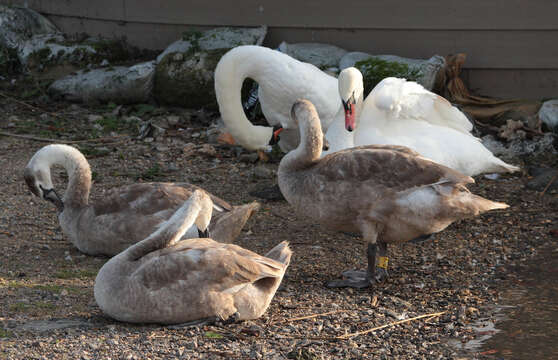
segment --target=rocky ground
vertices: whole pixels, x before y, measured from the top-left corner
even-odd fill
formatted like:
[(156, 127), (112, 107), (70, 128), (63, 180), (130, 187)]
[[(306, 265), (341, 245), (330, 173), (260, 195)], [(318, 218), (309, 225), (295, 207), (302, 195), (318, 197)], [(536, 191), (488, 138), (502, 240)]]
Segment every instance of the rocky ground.
[[(555, 251), (558, 199), (555, 188), (532, 190), (524, 187), (530, 179), (526, 172), (502, 176), (494, 180), (479, 176), (471, 191), (491, 199), (506, 202), (512, 207), (503, 211), (494, 211), (474, 219), (458, 222), (425, 242), (391, 247), (391, 276), (387, 284), (368, 290), (326, 289), (323, 282), (339, 275), (342, 270), (364, 266), (364, 243), (351, 235), (326, 230), (306, 219), (297, 217), (285, 201), (262, 201), (262, 208), (249, 222), (236, 243), (261, 254), (283, 240), (288, 240), (295, 253), (283, 283), (266, 314), (261, 319), (233, 324), (185, 328), (154, 325), (134, 325), (113, 321), (102, 314), (93, 297), (94, 276), (107, 259), (80, 254), (67, 240), (58, 226), (55, 210), (51, 205), (31, 195), (22, 180), (22, 169), (36, 150), (48, 143), (9, 136), (0, 136), (0, 185), (0, 359), (166, 359), (171, 358), (360, 359), (367, 358), (429, 359), (492, 358), (490, 352), (459, 350), (460, 345), (481, 336), (473, 327), (496, 316), (501, 297), (517, 281), (514, 270), (542, 252)], [(212, 143), (217, 132), (207, 127), (217, 119), (215, 115), (202, 112), (142, 105), (119, 107), (112, 105), (83, 106), (51, 102), (38, 90), (30, 91), (4, 84), (0, 88), (0, 131), (63, 140), (74, 140), (90, 161), (94, 179), (92, 198), (100, 197), (107, 188), (139, 181), (186, 181), (194, 183), (235, 204), (257, 200), (249, 193), (274, 184), (278, 161), (260, 162), (257, 155)], [(523, 166), (557, 166), (557, 159), (551, 155), (513, 159), (513, 163)], [(58, 189), (64, 189), (65, 173), (57, 168), (53, 172)]]

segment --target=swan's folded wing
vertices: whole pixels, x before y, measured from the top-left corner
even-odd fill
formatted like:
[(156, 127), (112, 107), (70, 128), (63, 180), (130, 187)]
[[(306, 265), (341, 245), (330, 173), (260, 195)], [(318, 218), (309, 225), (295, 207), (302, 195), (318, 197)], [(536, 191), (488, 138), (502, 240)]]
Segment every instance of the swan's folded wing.
[(347, 181), (356, 181), (360, 183), (369, 183), (375, 187), (380, 187), (394, 191), (400, 191), (415, 187), (448, 181), (456, 183), (473, 183), (473, 179), (456, 171), (422, 157), (415, 152), (405, 147), (388, 145), (372, 145), (352, 148), (333, 153), (323, 158), (314, 169), (316, 177), (323, 177), (327, 183)]
[(395, 78), (388, 78), (383, 80), (376, 86), (371, 94), (373, 96), (374, 104), (377, 108), (385, 112), (389, 117), (397, 119), (411, 119), (424, 121), (434, 125), (448, 127), (469, 135), (473, 127), (471, 123), (463, 113), (444, 98), (425, 89), (418, 83)]
[(246, 285), (268, 277), (281, 277), (285, 266), (278, 262), (234, 245), (218, 243), (210, 239), (197, 239), (195, 240), (183, 240), (168, 248), (152, 253), (143, 259), (144, 264), (136, 270), (133, 276), (150, 289), (158, 289), (163, 287), (180, 286), (223, 292), (236, 292)]

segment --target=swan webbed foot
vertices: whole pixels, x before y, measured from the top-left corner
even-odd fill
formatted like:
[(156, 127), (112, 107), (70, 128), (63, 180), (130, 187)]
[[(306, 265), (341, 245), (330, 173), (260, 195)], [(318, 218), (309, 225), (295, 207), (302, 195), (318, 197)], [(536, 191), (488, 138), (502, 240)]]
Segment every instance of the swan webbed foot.
[(235, 312), (226, 319), (221, 319), (219, 318), (216, 323), (219, 325), (229, 325), (237, 322), (240, 320), (240, 316), (239, 312)]
[(386, 282), (389, 277), (389, 275), (387, 269), (379, 268), (377, 268), (375, 272), (374, 279), (376, 283), (381, 284)]
[(342, 273), (344, 279), (338, 279), (327, 282), (326, 285), (329, 288), (336, 288), (347, 287), (358, 288), (360, 289), (369, 287), (371, 284), (370, 278), (367, 273), (367, 271), (361, 270), (347, 270)]

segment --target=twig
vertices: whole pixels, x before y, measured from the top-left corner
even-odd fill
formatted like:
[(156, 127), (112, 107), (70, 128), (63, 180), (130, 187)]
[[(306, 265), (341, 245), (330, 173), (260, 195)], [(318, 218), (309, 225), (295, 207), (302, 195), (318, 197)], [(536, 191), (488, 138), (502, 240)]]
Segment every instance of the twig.
[(336, 310), (324, 313), (314, 314), (300, 317), (290, 318), (283, 320), (276, 321), (279, 322), (289, 322), (302, 320), (314, 318), (322, 316), (325, 316), (341, 312), (345, 312), (349, 310), (339, 309), (341, 310)]
[(411, 318), (390, 323), (380, 326), (376, 327), (366, 330), (348, 334), (342, 335), (335, 337), (338, 339), (346, 339), (369, 333), (374, 331), (404, 323), (424, 318), (428, 317), (428, 320), (441, 315), (447, 311), (435, 313), (421, 315)]
[(122, 136), (110, 137), (105, 137), (92, 139), (80, 140), (65, 140), (59, 139), (43, 138), (26, 135), (9, 133), (9, 132), (0, 131), (0, 135), (13, 137), (36, 141), (45, 142), (50, 142), (70, 144), (87, 143), (108, 142), (112, 142), (109, 140), (117, 140), (122, 138)]
[(548, 189), (551, 185), (558, 177), (558, 172), (557, 172), (546, 186), (540, 194), (540, 196), (543, 196)]
[(50, 115), (56, 117), (61, 117), (58, 114), (50, 112), (47, 111), (32, 105), (25, 102), (9, 96), (2, 92), (0, 92), (0, 96), (1, 96), (8, 99), (13, 101), (19, 104), (27, 107)]

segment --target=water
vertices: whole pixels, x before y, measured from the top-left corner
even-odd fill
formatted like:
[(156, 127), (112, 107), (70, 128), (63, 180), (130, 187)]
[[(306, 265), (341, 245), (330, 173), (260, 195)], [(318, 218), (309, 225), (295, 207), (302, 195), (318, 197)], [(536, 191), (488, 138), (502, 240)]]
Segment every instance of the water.
[(527, 359), (531, 360), (548, 359), (558, 359), (558, 248), (546, 251), (538, 260), (531, 263), (525, 268), (515, 272), (519, 274), (519, 280), (516, 285), (505, 294), (502, 303), (514, 306), (501, 311), (507, 319), (496, 323), (496, 330), (491, 337), (487, 338), (479, 352), (488, 358), (499, 359)]

